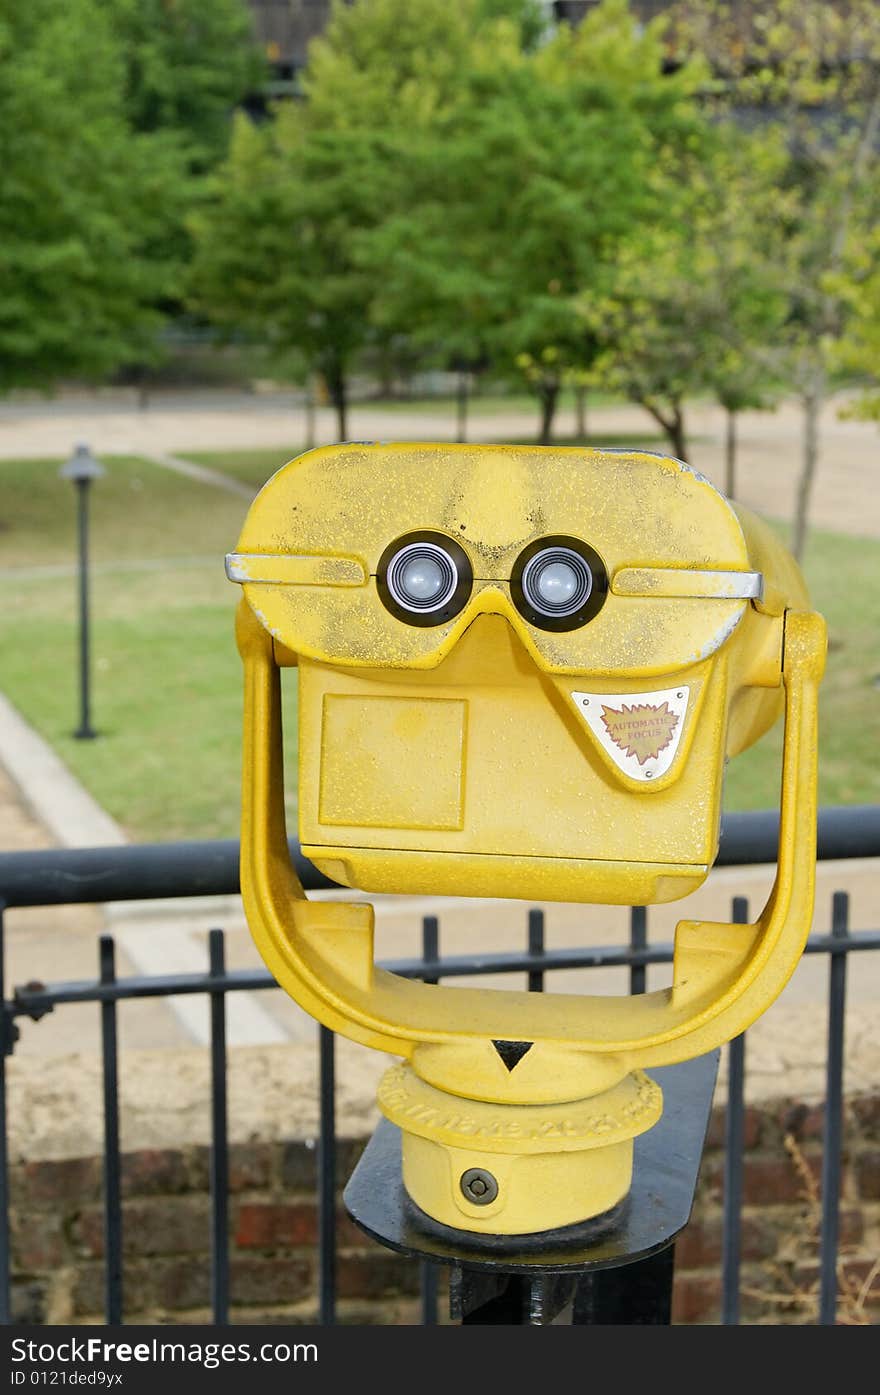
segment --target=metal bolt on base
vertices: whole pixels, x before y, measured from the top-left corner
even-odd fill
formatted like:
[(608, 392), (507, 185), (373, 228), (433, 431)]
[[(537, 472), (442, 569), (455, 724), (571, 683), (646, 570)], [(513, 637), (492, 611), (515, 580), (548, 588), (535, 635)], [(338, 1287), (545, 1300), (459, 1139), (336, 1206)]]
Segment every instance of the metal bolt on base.
[(487, 1205), (496, 1199), (498, 1192), (498, 1183), (494, 1176), (485, 1169), (477, 1168), (471, 1168), (464, 1172), (460, 1179), (460, 1189), (467, 1200), (476, 1205)]

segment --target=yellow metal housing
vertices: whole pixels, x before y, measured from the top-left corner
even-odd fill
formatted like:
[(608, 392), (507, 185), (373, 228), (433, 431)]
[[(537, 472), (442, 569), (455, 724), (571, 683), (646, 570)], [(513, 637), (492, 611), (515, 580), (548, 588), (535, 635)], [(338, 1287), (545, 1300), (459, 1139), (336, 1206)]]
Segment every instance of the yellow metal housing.
[[(243, 588), (238, 640), (246, 671), (242, 888), (250, 926), (263, 957), (283, 986), (324, 1024), (409, 1062), (380, 1103), (404, 1130), (404, 1176), (417, 1205), (446, 1224), (512, 1233), (547, 1228), (605, 1210), (628, 1188), (633, 1136), (657, 1117), (622, 1102), (636, 1070), (698, 1055), (743, 1030), (777, 996), (797, 962), (811, 918), (815, 841), (816, 691), (824, 663), (825, 634), (793, 561), (769, 529), (680, 462), (640, 452), (404, 444), (325, 447), (290, 463), (257, 495), (226, 570)], [(288, 858), (284, 820), (279, 669), (299, 665), (299, 833), (303, 851), (334, 880), (365, 890), (636, 904), (676, 899), (700, 885), (717, 853), (724, 762), (758, 738), (786, 708), (779, 871), (769, 904), (753, 926), (679, 924), (672, 990), (620, 999), (440, 988), (396, 979), (373, 966), (370, 907), (306, 902)], [(518, 606), (513, 580), (525, 548), (558, 535), (582, 540), (604, 564), (608, 588), (599, 610), (580, 627), (561, 632), (531, 622)], [(380, 564), (390, 545), (423, 529), (462, 549), (474, 578), (458, 612), (438, 625), (408, 623), (382, 602)], [(506, 1181), (493, 1205), (465, 1211), (450, 1177), (467, 1156), (494, 1151), (435, 1121), (424, 1090), (498, 1115)], [(551, 1108), (561, 1132), (544, 1153), (524, 1148), (530, 1110)], [(584, 1118), (612, 1120), (611, 1135), (565, 1134), (576, 1107)], [(589, 1181), (562, 1210), (551, 1195), (577, 1167)], [(513, 1070), (506, 1067), (493, 1042), (533, 1043)], [(404, 1086), (433, 1121), (420, 1129), (399, 1103)]]

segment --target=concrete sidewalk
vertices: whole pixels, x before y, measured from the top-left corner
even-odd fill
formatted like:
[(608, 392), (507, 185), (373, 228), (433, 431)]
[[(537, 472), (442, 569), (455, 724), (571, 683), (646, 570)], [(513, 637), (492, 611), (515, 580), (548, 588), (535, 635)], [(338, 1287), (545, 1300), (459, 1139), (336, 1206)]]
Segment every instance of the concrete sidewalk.
[[(121, 956), (118, 972), (148, 976), (166, 973), (198, 973), (206, 968), (204, 940), (208, 928), (231, 914), (241, 919), (239, 898), (214, 899), (191, 904), (174, 902), (110, 903), (101, 907), (55, 907), (7, 912), (8, 968), (13, 984), (28, 980), (52, 981), (94, 977), (96, 936), (103, 931), (112, 932)], [(128, 842), (123, 829), (96, 801), (7, 699), (0, 693), (0, 846), (9, 851), (51, 847), (112, 849)], [(206, 1045), (210, 1039), (209, 1007), (201, 996), (184, 996), (142, 1001), (135, 1005), (144, 1039), (150, 1043), (168, 1040)], [(231, 1046), (273, 1045), (287, 1040), (287, 1034), (252, 993), (235, 993), (227, 1002), (227, 1039)], [(46, 1033), (25, 1028), (24, 1043), (45, 1052), (57, 1049), (54, 1026)]]

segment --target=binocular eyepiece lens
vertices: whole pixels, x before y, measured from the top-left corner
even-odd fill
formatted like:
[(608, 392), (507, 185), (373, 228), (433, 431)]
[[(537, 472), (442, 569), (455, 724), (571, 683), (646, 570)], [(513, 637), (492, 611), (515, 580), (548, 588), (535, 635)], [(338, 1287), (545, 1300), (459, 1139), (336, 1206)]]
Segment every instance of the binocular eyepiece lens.
[(517, 560), (511, 576), (511, 592), (518, 609), (525, 619), (540, 629), (563, 631), (577, 628), (592, 618), (601, 609), (607, 594), (607, 574), (602, 560), (594, 549), (577, 539), (554, 537), (539, 540), (527, 547)]
[(395, 580), (402, 600), (414, 604), (431, 603), (448, 588), (450, 580), (447, 567), (433, 557), (419, 552), (408, 557), (395, 571)]
[(523, 587), (533, 604), (539, 609), (543, 608), (550, 614), (565, 614), (578, 607), (587, 596), (592, 588), (592, 575), (588, 567), (579, 558), (575, 560), (562, 559), (553, 552), (535, 557), (526, 569), (523, 580)]
[(441, 534), (419, 533), (400, 539), (388, 547), (380, 560), (377, 575), (377, 587), (384, 604), (393, 615), (409, 624), (426, 626), (441, 624), (458, 614), (471, 594), (473, 577), (468, 557), (459, 544)]
[(398, 604), (406, 609), (417, 611), (430, 611), (442, 606), (454, 591), (458, 578), (458, 573), (453, 559), (439, 547), (430, 543), (414, 543), (401, 549), (387, 568), (387, 583), (389, 591)]
[(568, 548), (552, 547), (537, 553), (525, 564), (521, 580), (522, 589), (527, 602), (538, 612), (549, 617), (564, 617), (577, 612), (589, 598), (593, 584), (592, 571), (585, 559)]

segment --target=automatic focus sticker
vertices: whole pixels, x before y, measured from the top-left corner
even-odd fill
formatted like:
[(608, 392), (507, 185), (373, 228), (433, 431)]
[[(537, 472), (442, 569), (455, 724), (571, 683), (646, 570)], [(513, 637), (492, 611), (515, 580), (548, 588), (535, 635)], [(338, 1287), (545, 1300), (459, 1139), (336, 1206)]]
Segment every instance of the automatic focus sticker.
[(634, 694), (599, 694), (574, 691), (571, 696), (577, 710), (614, 763), (628, 777), (642, 782), (658, 778), (669, 770), (679, 747), (690, 691), (688, 686), (673, 689)]

